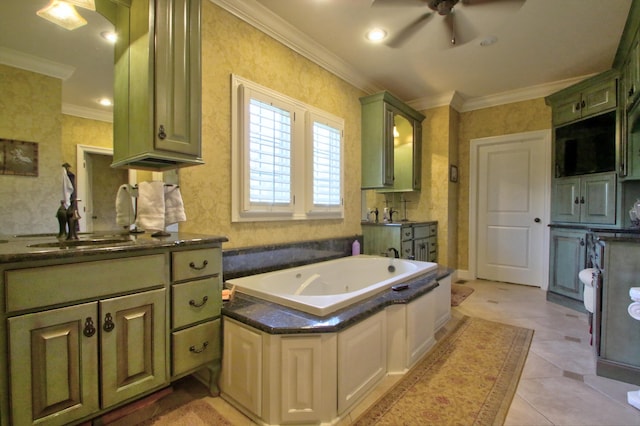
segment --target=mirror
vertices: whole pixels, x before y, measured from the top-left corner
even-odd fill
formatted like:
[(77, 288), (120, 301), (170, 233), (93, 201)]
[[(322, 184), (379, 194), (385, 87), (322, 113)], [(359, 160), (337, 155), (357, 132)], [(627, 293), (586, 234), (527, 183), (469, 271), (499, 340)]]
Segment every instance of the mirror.
[[(0, 78), (3, 82), (0, 95), (15, 113), (0, 122), (0, 138), (38, 143), (38, 177), (0, 175), (2, 200), (12, 200), (0, 207), (0, 213), (4, 219), (0, 234), (8, 235), (42, 233), (57, 233), (55, 213), (60, 204), (62, 181), (62, 163), (68, 163), (77, 177), (79, 208), (82, 217), (80, 232), (115, 229), (115, 199), (118, 186), (130, 179), (126, 172), (109, 168), (113, 144), (112, 107), (99, 105), (97, 101), (104, 97), (113, 99), (114, 49), (100, 34), (106, 31), (113, 31), (113, 24), (98, 12), (77, 8), (88, 24), (71, 32), (37, 16), (36, 11), (47, 5), (49, 0), (3, 0), (0, 4), (0, 25), (3, 34), (0, 40)], [(80, 145), (95, 147), (94, 152), (78, 155)]]

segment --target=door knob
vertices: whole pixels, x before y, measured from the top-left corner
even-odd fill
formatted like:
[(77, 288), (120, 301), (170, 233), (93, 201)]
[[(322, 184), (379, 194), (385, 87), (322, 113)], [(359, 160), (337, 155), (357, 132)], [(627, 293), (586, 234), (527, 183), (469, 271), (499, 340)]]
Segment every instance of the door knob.
[(537, 217), (534, 219), (535, 224), (536, 223), (540, 223), (541, 221), (541, 219)]

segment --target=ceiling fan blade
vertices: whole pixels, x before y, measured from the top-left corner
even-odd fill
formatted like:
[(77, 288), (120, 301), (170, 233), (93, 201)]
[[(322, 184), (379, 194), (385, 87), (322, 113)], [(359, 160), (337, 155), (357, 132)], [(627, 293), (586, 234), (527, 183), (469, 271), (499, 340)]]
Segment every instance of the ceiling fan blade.
[(406, 7), (425, 6), (425, 0), (371, 0), (371, 7)]
[(485, 4), (492, 3), (519, 3), (523, 4), (526, 0), (460, 0), (460, 3), (465, 6), (472, 6)]
[(433, 14), (434, 13), (428, 12), (420, 16), (394, 35), (392, 35), (386, 43), (387, 46), (394, 48), (400, 47), (422, 28)]

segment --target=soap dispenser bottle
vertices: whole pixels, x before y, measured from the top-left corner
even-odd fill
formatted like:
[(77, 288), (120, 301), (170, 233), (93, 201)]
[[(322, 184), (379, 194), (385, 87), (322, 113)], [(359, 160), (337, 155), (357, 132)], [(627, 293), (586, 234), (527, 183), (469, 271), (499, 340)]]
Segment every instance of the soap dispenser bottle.
[(358, 240), (356, 238), (352, 244), (352, 255), (355, 256), (359, 255), (360, 253), (360, 244)]

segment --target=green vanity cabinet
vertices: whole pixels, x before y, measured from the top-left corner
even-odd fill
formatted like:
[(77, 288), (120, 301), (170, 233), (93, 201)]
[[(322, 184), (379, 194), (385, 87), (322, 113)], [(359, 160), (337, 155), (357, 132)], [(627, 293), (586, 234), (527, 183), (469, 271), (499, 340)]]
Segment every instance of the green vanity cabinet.
[(616, 224), (616, 172), (605, 173), (559, 178), (553, 179), (552, 196), (552, 208), (551, 217), (553, 222), (608, 224)]
[(388, 249), (393, 248), (397, 249), (401, 258), (433, 262), (437, 262), (437, 222), (401, 222), (388, 224), (362, 223), (364, 242), (364, 254), (371, 255), (385, 255), (394, 256)]
[(632, 301), (629, 294), (630, 288), (640, 286), (638, 279), (640, 275), (640, 245), (636, 239), (624, 237), (601, 237), (604, 242), (602, 282), (602, 293), (596, 296), (602, 300), (595, 305), (601, 307), (601, 317), (599, 347), (596, 369), (598, 375), (634, 384), (640, 386), (640, 322), (631, 317), (628, 312), (628, 308)]
[(362, 189), (377, 189), (385, 191), (399, 192), (419, 190), (421, 185), (421, 168), (422, 122), (426, 117), (386, 91), (376, 94), (360, 98), (362, 119)]
[(617, 71), (612, 70), (598, 75), (556, 93), (547, 97), (547, 103), (553, 107), (552, 120), (554, 126), (562, 125), (576, 120), (585, 118), (599, 113), (605, 111), (613, 109), (617, 106)]
[[(36, 424), (45, 426), (82, 423), (169, 386), (171, 382), (192, 373), (207, 385), (212, 395), (218, 394), (217, 382), (221, 363), (222, 252), (221, 244), (226, 238), (201, 235), (175, 234), (160, 240), (142, 233), (125, 246), (109, 246), (84, 249), (31, 249), (13, 236), (4, 246), (18, 251), (0, 253), (0, 426)], [(47, 240), (47, 236), (25, 241), (28, 242)]]
[(202, 164), (201, 151), (201, 93), (200, 26), (201, 0), (132, 0), (129, 7), (118, 3), (115, 27), (119, 37), (115, 47), (114, 134), (114, 167), (129, 167), (138, 169), (159, 170)]
[(579, 272), (586, 267), (586, 238), (587, 230), (559, 229), (552, 229), (550, 235), (549, 291), (558, 294), (574, 299), (583, 301), (583, 286), (578, 277)]

